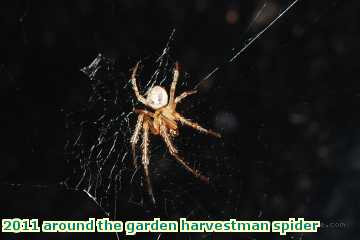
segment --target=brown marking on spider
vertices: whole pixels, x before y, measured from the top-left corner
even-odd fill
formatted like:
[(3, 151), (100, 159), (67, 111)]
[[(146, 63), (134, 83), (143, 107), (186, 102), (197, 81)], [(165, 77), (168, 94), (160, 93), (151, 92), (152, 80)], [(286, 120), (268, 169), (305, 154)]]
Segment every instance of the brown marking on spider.
[(172, 142), (172, 138), (173, 138), (179, 135), (178, 122), (179, 122), (203, 133), (208, 134), (220, 138), (220, 134), (202, 127), (198, 124), (187, 119), (177, 112), (176, 111), (176, 106), (185, 98), (196, 93), (198, 91), (186, 91), (175, 98), (175, 91), (179, 76), (179, 63), (175, 64), (172, 83), (170, 89), (170, 97), (168, 100), (168, 95), (165, 89), (159, 86), (154, 86), (148, 90), (146, 98), (139, 93), (136, 81), (136, 75), (139, 65), (139, 61), (133, 69), (131, 77), (132, 86), (137, 100), (153, 110), (153, 112), (143, 109), (134, 109), (134, 112), (138, 114), (137, 122), (132, 136), (130, 142), (131, 143), (134, 165), (137, 169), (136, 154), (136, 145), (139, 139), (141, 129), (143, 133), (142, 142), (142, 163), (148, 188), (148, 192), (153, 202), (155, 203), (149, 175), (149, 165), (150, 161), (149, 156), (149, 129), (151, 134), (161, 136), (167, 146), (170, 153), (183, 167), (197, 178), (207, 183), (209, 182), (209, 178), (203, 175), (198, 171), (192, 168), (178, 155), (178, 151)]

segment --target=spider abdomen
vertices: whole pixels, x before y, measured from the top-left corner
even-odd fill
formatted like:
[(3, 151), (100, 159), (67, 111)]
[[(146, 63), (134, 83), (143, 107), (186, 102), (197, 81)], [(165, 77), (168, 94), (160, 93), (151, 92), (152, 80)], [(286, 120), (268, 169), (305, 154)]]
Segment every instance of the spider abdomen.
[(159, 86), (153, 86), (149, 91), (146, 100), (149, 106), (154, 109), (159, 109), (167, 105), (168, 103), (168, 97), (167, 93), (165, 89)]

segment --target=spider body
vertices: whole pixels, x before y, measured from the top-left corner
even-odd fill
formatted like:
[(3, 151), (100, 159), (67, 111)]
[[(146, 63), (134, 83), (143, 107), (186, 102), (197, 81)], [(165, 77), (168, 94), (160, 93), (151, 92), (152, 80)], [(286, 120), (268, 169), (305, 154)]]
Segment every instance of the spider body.
[(172, 138), (173, 138), (179, 135), (178, 123), (191, 127), (203, 133), (212, 135), (216, 137), (221, 137), (220, 134), (202, 127), (200, 125), (189, 120), (176, 111), (176, 105), (188, 96), (196, 93), (196, 91), (186, 91), (175, 98), (175, 92), (179, 74), (179, 66), (176, 62), (174, 70), (173, 79), (170, 90), (170, 94), (169, 98), (165, 89), (159, 86), (154, 86), (148, 90), (146, 98), (142, 96), (139, 92), (136, 81), (136, 73), (139, 65), (139, 61), (134, 68), (131, 77), (132, 86), (138, 101), (142, 103), (153, 110), (154, 112), (143, 109), (134, 109), (134, 112), (138, 114), (137, 122), (132, 136), (130, 140), (133, 156), (134, 166), (137, 167), (136, 154), (136, 145), (139, 139), (140, 133), (142, 130), (142, 156), (141, 160), (144, 170), (149, 194), (153, 202), (155, 202), (151, 186), (149, 172), (149, 133), (160, 136), (164, 141), (170, 153), (182, 166), (196, 177), (206, 182), (209, 181), (208, 177), (204, 176), (192, 168), (178, 155), (178, 151), (172, 142)]
[(148, 93), (147, 96), (146, 100), (149, 107), (153, 108), (155, 110), (159, 109), (167, 105), (168, 101), (168, 96), (165, 89), (159, 86), (155, 86), (151, 88)]

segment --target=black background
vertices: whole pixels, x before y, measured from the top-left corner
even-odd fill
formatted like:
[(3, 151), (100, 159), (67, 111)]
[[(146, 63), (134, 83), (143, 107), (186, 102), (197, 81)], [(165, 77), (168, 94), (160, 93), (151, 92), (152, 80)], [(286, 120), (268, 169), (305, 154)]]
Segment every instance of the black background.
[[(70, 220), (94, 216), (103, 216), (101, 210), (82, 194), (62, 189), (58, 185), (70, 173), (64, 157), (64, 147), (67, 137), (64, 126), (66, 113), (79, 110), (86, 104), (90, 92), (89, 79), (78, 70), (90, 63), (100, 51), (124, 63), (124, 73), (140, 58), (160, 54), (173, 28), (176, 32), (172, 48), (172, 57), (180, 62), (192, 81), (203, 78), (216, 66), (222, 67), (211, 79), (212, 87), (201, 94), (207, 106), (196, 119), (222, 132), (224, 137), (221, 143), (211, 140), (211, 144), (221, 144), (221, 150), (215, 155), (224, 157), (208, 166), (202, 162), (203, 171), (214, 177), (214, 184), (204, 188), (189, 177), (173, 180), (178, 184), (185, 186), (197, 201), (182, 204), (176, 214), (185, 214), (199, 204), (204, 213), (193, 217), (262, 219), (269, 220), (302, 217), (321, 220), (325, 224), (318, 234), (305, 234), (301, 239), (357, 239), (359, 214), (360, 126), (359, 44), (360, 4), (356, 1), (301, 1), (260, 38), (233, 63), (227, 63), (227, 59), (264, 26), (252, 24), (252, 20), (262, 5), (260, 1), (210, 1), (206, 0), (188, 1), (85, 1), (2, 1), (0, 13), (1, 39), (0, 71), (1, 113), (1, 181), (2, 217), (16, 217), (66, 219)], [(163, 215), (162, 207), (156, 210), (129, 205), (120, 213), (127, 217), (145, 217)], [(267, 235), (194, 235), (191, 239), (256, 239)], [(264, 23), (269, 23), (273, 17), (270, 11), (274, 5), (275, 15), (289, 4), (285, 1), (274, 2), (268, 0), (269, 18), (266, 11), (262, 14)], [(208, 152), (209, 138), (197, 139), (200, 152)], [(63, 234), (51, 235), (41, 234), (37, 238), (48, 239), (53, 238), (66, 239), (70, 236)], [(174, 162), (167, 171), (186, 175)], [(343, 224), (336, 228), (332, 223)], [(193, 110), (188, 117), (198, 113)]]

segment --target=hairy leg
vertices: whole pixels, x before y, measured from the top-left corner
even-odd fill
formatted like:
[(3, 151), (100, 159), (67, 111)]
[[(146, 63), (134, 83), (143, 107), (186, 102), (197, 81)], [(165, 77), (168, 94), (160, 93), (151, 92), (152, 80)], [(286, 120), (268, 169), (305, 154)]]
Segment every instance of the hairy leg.
[(136, 113), (141, 114), (148, 115), (146, 116), (153, 117), (154, 113), (143, 109), (135, 109), (133, 111)]
[(207, 134), (212, 135), (216, 137), (221, 138), (221, 136), (220, 134), (215, 132), (211, 130), (206, 129), (202, 127), (198, 124), (191, 121), (182, 116), (178, 113), (175, 114), (175, 115), (178, 120), (183, 124), (193, 128), (199, 131), (200, 132)]
[(138, 61), (134, 68), (131, 76), (132, 87), (138, 100), (139, 101), (144, 104), (147, 105), (146, 99), (140, 94), (137, 86), (136, 79), (136, 75), (139, 65), (140, 61), (139, 63)]
[(192, 91), (188, 91), (184, 92), (180, 95), (175, 98), (175, 104), (177, 104), (182, 101), (182, 100), (188, 96), (192, 95), (198, 92), (195, 90)]
[(149, 170), (149, 124), (148, 120), (145, 120), (143, 124), (143, 133), (142, 152), (142, 164), (144, 168), (146, 183), (148, 189), (148, 193), (153, 203), (155, 204), (155, 199), (153, 193), (152, 187), (150, 179)]
[(205, 176), (201, 175), (202, 174), (192, 168), (178, 155), (178, 151), (177, 150), (173, 144), (169, 135), (167, 131), (165, 126), (161, 125), (160, 128), (160, 134), (164, 140), (168, 148), (171, 155), (175, 157), (175, 158), (185, 169), (191, 173), (197, 178), (207, 183), (209, 182), (209, 178)]
[(132, 151), (133, 163), (135, 168), (137, 168), (136, 153), (136, 145), (139, 139), (140, 132), (142, 125), (144, 117), (143, 113), (142, 115), (141, 113), (138, 117), (136, 125), (132, 136), (130, 140)]
[(179, 65), (176, 61), (175, 66), (173, 77), (173, 79), (170, 90), (170, 96), (169, 103), (172, 104), (174, 103), (175, 94), (176, 86), (178, 81), (179, 75)]

